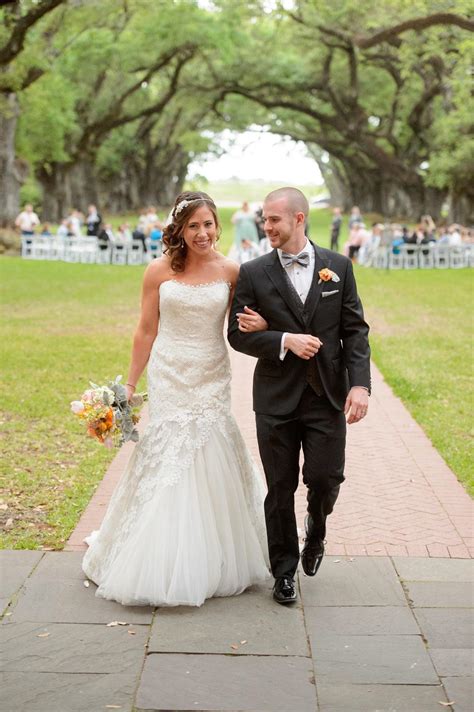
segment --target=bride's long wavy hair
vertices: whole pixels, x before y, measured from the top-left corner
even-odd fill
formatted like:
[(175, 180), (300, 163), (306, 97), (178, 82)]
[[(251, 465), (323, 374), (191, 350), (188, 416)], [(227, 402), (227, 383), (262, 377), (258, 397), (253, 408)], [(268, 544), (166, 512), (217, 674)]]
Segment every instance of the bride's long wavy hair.
[[(183, 234), (184, 228), (195, 210), (203, 206), (208, 207), (212, 212), (216, 226), (217, 234), (217, 239), (219, 239), (221, 231), (220, 223), (218, 218), (216, 205), (210, 196), (204, 192), (196, 191), (185, 191), (178, 195), (170, 215), (170, 221), (163, 231), (164, 254), (166, 254), (170, 257), (172, 271), (178, 273), (184, 271), (188, 248), (184, 241)], [(184, 205), (180, 205), (184, 200)]]

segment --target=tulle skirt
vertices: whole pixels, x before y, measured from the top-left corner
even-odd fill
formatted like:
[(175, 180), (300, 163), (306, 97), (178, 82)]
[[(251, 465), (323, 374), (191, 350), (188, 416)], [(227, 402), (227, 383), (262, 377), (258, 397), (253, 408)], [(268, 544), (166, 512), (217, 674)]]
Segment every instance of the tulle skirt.
[[(204, 438), (198, 423), (188, 423), (184, 429), (179, 423), (149, 424), (143, 439), (137, 446), (112, 499), (101, 529), (86, 539), (89, 547), (83, 561), (83, 570), (98, 586), (96, 595), (128, 605), (178, 606), (199, 606), (209, 597), (239, 594), (251, 585), (269, 578), (268, 559), (263, 510), (264, 487), (261, 475), (251, 459), (233, 418), (228, 415), (219, 419), (219, 425), (208, 429)], [(176, 451), (176, 442), (181, 442), (181, 452)]]

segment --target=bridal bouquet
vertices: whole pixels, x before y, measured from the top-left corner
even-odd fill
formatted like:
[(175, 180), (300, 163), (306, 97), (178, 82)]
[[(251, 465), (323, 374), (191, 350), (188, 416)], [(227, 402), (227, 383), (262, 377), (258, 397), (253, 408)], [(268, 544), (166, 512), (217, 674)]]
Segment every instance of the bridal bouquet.
[(85, 391), (79, 400), (71, 401), (71, 411), (86, 423), (88, 435), (97, 439), (109, 449), (114, 445), (119, 446), (130, 440), (137, 442), (139, 438), (138, 432), (135, 426), (139, 420), (138, 408), (143, 404), (144, 399), (142, 395), (135, 394), (128, 402), (126, 388), (120, 382), (122, 377), (118, 376), (115, 380), (101, 386), (90, 382), (91, 388)]

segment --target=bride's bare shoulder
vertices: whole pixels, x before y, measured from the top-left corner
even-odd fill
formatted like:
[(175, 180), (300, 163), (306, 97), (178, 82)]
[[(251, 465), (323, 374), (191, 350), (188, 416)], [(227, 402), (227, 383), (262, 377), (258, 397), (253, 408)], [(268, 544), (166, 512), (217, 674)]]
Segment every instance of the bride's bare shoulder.
[(225, 280), (229, 282), (234, 286), (235, 286), (239, 274), (240, 266), (234, 261), (228, 258), (224, 257), (222, 262), (222, 266), (225, 276)]
[(159, 287), (165, 280), (172, 278), (173, 274), (171, 268), (170, 260), (166, 255), (153, 260), (148, 266), (145, 271), (144, 280), (145, 283), (150, 286)]

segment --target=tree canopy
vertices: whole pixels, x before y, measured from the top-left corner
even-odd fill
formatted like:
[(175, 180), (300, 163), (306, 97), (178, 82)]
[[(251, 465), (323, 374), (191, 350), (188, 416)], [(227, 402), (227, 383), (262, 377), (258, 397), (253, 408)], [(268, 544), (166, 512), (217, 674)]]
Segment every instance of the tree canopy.
[(389, 215), (418, 216), (422, 211), (437, 215), (449, 195), (453, 218), (471, 220), (474, 147), (472, 136), (472, 99), (469, 83), (473, 54), (472, 23), (465, 0), (438, 0), (435, 13), (431, 0), (389, 0), (382, 4), (373, 0), (296, 0), (292, 3), (264, 0), (203, 2), (199, 0), (105, 0), (99, 4), (84, 0), (25, 0), (4, 3), (0, 8), (0, 122), (0, 168), (4, 168), (3, 188), (9, 196), (0, 219), (11, 219), (17, 191), (28, 170), (43, 189), (43, 212), (51, 219), (59, 219), (66, 209), (95, 200), (117, 211), (149, 202), (168, 203), (183, 184), (190, 161), (218, 148), (218, 134), (224, 127), (242, 130), (253, 124), (303, 142), (320, 166), (334, 199), (347, 206), (351, 203)]

